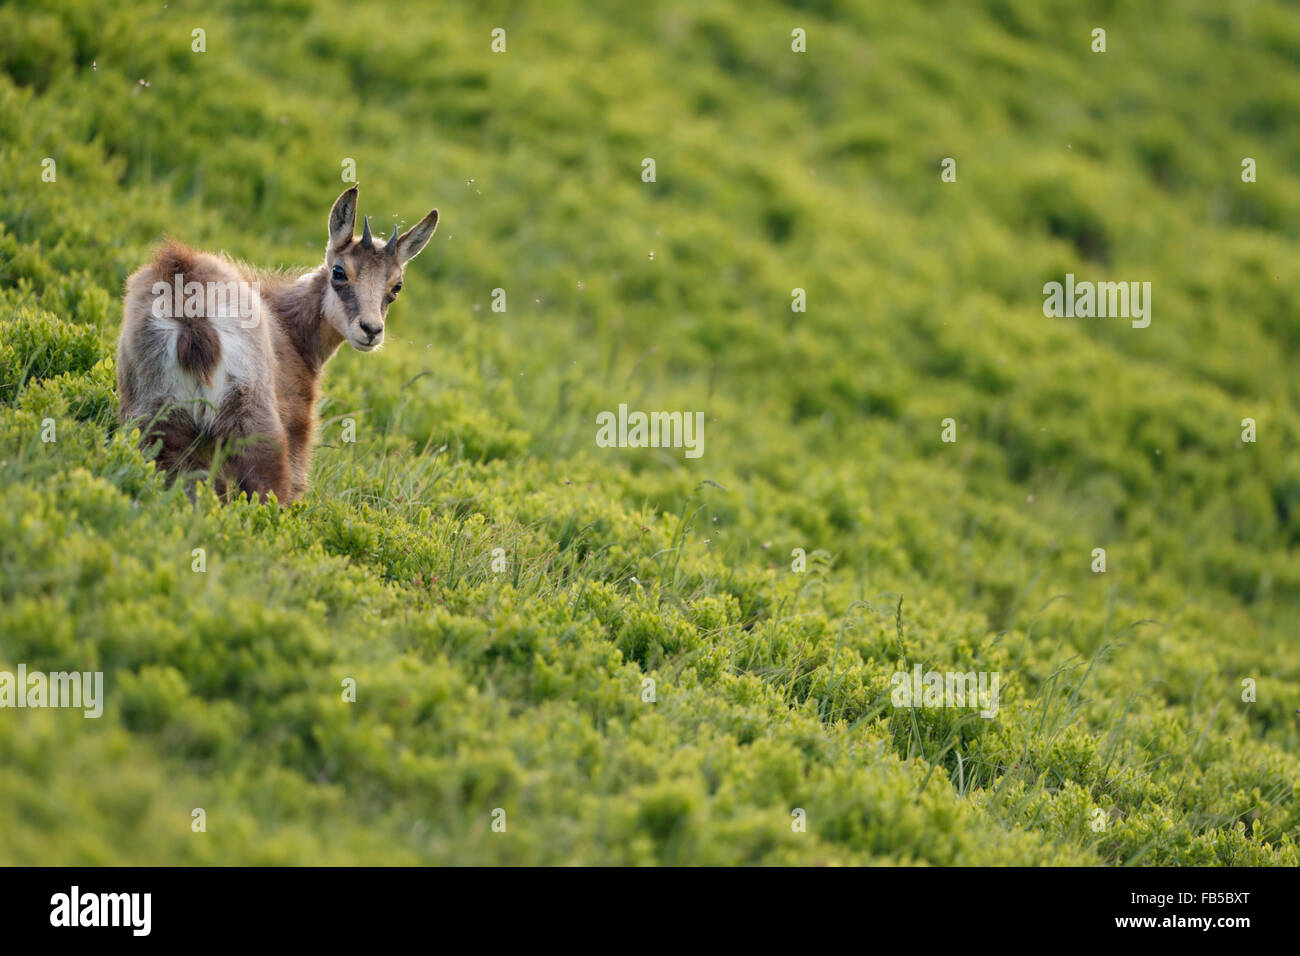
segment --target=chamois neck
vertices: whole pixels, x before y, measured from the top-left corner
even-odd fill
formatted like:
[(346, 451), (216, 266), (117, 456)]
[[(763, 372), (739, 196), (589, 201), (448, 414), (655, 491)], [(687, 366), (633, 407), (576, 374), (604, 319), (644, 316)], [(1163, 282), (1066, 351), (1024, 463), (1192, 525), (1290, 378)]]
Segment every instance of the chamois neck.
[(324, 307), (327, 279), (324, 265), (273, 290), (271, 296), (272, 308), (288, 340), (311, 374), (317, 374), (342, 343), (343, 339), (324, 316)]

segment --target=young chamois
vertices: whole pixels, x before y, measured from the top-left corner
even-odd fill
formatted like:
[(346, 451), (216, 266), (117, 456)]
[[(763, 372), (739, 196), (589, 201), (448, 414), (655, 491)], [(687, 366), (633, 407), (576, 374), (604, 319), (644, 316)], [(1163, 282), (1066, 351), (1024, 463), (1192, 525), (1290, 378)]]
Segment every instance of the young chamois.
[(127, 280), (117, 366), (121, 422), (139, 422), (142, 448), (161, 443), (155, 466), (170, 476), (219, 467), (211, 477), (214, 489), (222, 496), (243, 491), (264, 501), (272, 491), (281, 504), (298, 499), (307, 488), (322, 368), (345, 339), (356, 351), (371, 352), (382, 344), (386, 312), (402, 287), (404, 266), (427, 245), (439, 222), (436, 208), (408, 231), (385, 240), (372, 235), (367, 217), (361, 238), (354, 235), (358, 190), (355, 186), (336, 199), (329, 216), (329, 239), (323, 266), (301, 274), (265, 272), (170, 241)]

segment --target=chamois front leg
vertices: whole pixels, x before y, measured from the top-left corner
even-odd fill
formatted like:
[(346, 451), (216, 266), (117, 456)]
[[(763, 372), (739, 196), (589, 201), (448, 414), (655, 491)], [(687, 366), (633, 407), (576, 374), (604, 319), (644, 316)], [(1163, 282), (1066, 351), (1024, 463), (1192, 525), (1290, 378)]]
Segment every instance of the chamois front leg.
[(142, 427), (141, 448), (148, 448), (161, 441), (161, 445), (155, 459), (155, 469), (165, 473), (169, 485), (178, 477), (197, 472), (206, 472), (210, 466), (207, 447), (189, 412), (181, 408), (174, 408), (166, 412), (158, 411), (141, 422)]
[(270, 492), (274, 492), (279, 503), (286, 504), (291, 500), (288, 459), (282, 441), (258, 436), (252, 440), (253, 447), (246, 447), (230, 454), (225, 463), (225, 470), (238, 489), (265, 503)]
[(247, 493), (264, 502), (272, 491), (282, 505), (291, 501), (290, 473), (285, 432), (275, 408), (267, 400), (261, 400), (246, 387), (231, 390), (223, 404), (217, 422), (217, 432), (227, 454), (221, 468), (222, 484)]

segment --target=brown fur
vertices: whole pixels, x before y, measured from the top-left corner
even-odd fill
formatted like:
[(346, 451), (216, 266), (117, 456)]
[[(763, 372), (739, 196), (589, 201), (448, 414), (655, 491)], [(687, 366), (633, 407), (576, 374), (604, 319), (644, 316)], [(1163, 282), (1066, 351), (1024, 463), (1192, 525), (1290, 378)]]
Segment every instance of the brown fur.
[[(118, 350), (118, 378), (121, 421), (141, 423), (143, 447), (159, 446), (155, 465), (171, 477), (218, 468), (211, 476), (214, 489), (224, 495), (244, 492), (264, 500), (272, 493), (283, 504), (300, 498), (307, 490), (323, 366), (346, 339), (358, 350), (370, 351), (382, 344), (384, 319), (400, 285), (405, 265), (426, 245), (438, 222), (436, 209), (406, 233), (387, 242), (371, 237), (368, 224), (362, 239), (354, 236), (357, 190), (355, 186), (337, 199), (329, 217), (329, 242), (323, 266), (297, 274), (267, 273), (170, 241), (128, 279), (124, 299), (124, 322)], [(197, 315), (189, 315), (181, 298), (162, 305), (158, 284), (173, 285), (177, 276), (202, 288), (243, 284), (252, 308), (248, 313), (212, 308), (208, 298)]]

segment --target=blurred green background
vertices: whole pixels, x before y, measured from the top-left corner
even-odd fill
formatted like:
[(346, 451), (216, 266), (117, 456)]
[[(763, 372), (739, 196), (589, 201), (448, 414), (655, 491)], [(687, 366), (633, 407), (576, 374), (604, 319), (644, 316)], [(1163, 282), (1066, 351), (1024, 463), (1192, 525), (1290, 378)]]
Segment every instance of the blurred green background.
[[(0, 670), (104, 670), (107, 702), (99, 721), (64, 710), (0, 710), (0, 863), (563, 863), (1296, 864), (1300, 437), (1300, 291), (1300, 14), (1287, 2), (610, 3), (41, 2), (0, 7)], [(377, 230), (441, 209), (440, 231), (410, 269), (380, 354), (340, 353), (327, 368), (313, 491), (289, 510), (167, 491), (116, 421), (113, 361), (123, 281), (164, 233), (265, 266), (316, 266), (348, 158)], [(1001, 673), (1000, 715), (890, 707), (890, 675), (913, 667)], [(631, 408), (705, 411), (705, 454), (595, 447), (596, 413)], [(1042, 286), (1065, 276), (1153, 283), (1152, 323), (1043, 317)], [(939, 181), (944, 157), (957, 160), (957, 182)], [(1258, 442), (1242, 444), (1242, 419), (1257, 421)]]

